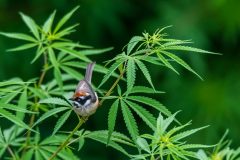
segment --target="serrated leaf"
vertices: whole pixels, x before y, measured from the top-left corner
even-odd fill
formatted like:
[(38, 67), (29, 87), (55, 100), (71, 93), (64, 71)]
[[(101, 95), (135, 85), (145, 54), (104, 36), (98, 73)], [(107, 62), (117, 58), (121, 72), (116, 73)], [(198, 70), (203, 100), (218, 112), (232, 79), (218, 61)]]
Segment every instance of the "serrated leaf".
[(138, 93), (149, 93), (153, 94), (160, 93), (166, 93), (162, 91), (157, 91), (152, 88), (151, 88), (144, 86), (134, 86), (129, 94)]
[(182, 147), (180, 148), (185, 149), (196, 149), (194, 148), (198, 149), (203, 148), (208, 148), (213, 147), (216, 145), (211, 145), (197, 144), (185, 144), (180, 146)]
[(165, 47), (179, 45), (192, 43), (194, 43), (189, 40), (182, 40), (172, 39), (168, 39), (170, 40), (160, 46), (164, 48)]
[(119, 102), (118, 98), (112, 105), (110, 108), (108, 115), (108, 135), (107, 144), (108, 144), (110, 139), (115, 127), (117, 115), (118, 108)]
[(32, 61), (31, 60), (31, 64), (35, 62), (43, 53), (44, 55), (44, 52), (48, 49), (45, 47), (41, 47), (43, 46), (39, 45), (35, 55)]
[(111, 51), (113, 48), (114, 47), (108, 47), (110, 48), (96, 49), (91, 49), (81, 50), (81, 53), (85, 55), (96, 55), (101, 54), (105, 52)]
[(112, 64), (108, 71), (103, 78), (101, 82), (97, 88), (100, 88), (110, 77), (114, 72), (125, 60), (123, 59), (119, 59), (121, 60), (118, 60), (114, 63)]
[(62, 76), (60, 71), (59, 68), (54, 68), (54, 76), (59, 86), (61, 91), (63, 90), (63, 85)]
[(186, 62), (179, 57), (171, 53), (164, 51), (161, 52), (166, 55), (182, 66), (199, 77), (202, 81), (203, 80), (201, 76), (194, 71)]
[(54, 68), (58, 68), (59, 66), (59, 64), (56, 58), (54, 51), (51, 47), (48, 47), (48, 51), (49, 57), (51, 62), (54, 67)]
[(45, 22), (42, 28), (43, 28), (44, 35), (45, 34), (51, 32), (53, 22), (56, 12), (57, 11), (54, 11)]
[(59, 108), (55, 108), (46, 112), (37, 120), (33, 126), (35, 126), (47, 118), (51, 117), (52, 116), (65, 110), (68, 110), (70, 108), (68, 107), (57, 107)]
[[(19, 112), (23, 113), (27, 113), (36, 114), (36, 112), (33, 112), (28, 110), (24, 108), (21, 108), (21, 106), (17, 106), (9, 103), (10, 104), (6, 103), (1, 103), (0, 101), (0, 109), (6, 109), (10, 110), (15, 111), (18, 113)], [(18, 117), (20, 120), (21, 118), (19, 116), (15, 116)]]
[(172, 141), (178, 141), (186, 137), (199, 131), (200, 130), (204, 129), (205, 128), (209, 126), (203, 126), (205, 127), (201, 127), (199, 128), (193, 129), (186, 131), (183, 132), (173, 136), (171, 138)]
[(65, 36), (70, 34), (76, 31), (74, 28), (75, 28), (80, 24), (76, 24), (71, 26), (70, 26), (60, 31), (54, 35), (55, 40), (56, 39), (60, 39)]
[(136, 62), (138, 66), (147, 80), (153, 89), (155, 90), (154, 86), (151, 79), (151, 76), (146, 66), (145, 65), (145, 64), (138, 60), (136, 60)]
[[(103, 136), (103, 134), (101, 134), (97, 131), (93, 131), (95, 132), (92, 132), (87, 135), (86, 134), (86, 138), (89, 138), (102, 143), (105, 144), (107, 144), (107, 136)], [(110, 141), (108, 144), (108, 146), (110, 146), (126, 155), (129, 156), (129, 155), (120, 145), (113, 141)]]
[(64, 100), (60, 98), (52, 97), (54, 98), (50, 98), (44, 99), (39, 101), (39, 103), (50, 104), (60, 105), (65, 106), (70, 106), (70, 104), (69, 104)]
[[(18, 103), (18, 105), (21, 109), (26, 110), (28, 101), (27, 93), (27, 89), (24, 89), (20, 96)], [(23, 120), (24, 118), (24, 113), (23, 115), (24, 111), (23, 113), (19, 112), (17, 112), (16, 116)]]
[(11, 113), (3, 109), (0, 109), (0, 115), (12, 122), (17, 125), (26, 129), (33, 131), (32, 129), (21, 120), (17, 117)]
[(59, 130), (69, 117), (71, 113), (71, 109), (70, 111), (68, 111), (65, 113), (59, 118), (58, 117), (58, 122), (57, 120), (56, 124), (54, 128), (54, 130), (52, 134), (53, 135), (55, 135), (57, 132)]
[(220, 53), (216, 53), (208, 51), (193, 47), (188, 46), (176, 45), (174, 46), (169, 46), (162, 49), (167, 50), (178, 50), (189, 51), (201, 53), (214, 54), (218, 54)]
[(29, 49), (34, 47), (38, 45), (39, 44), (33, 43), (28, 43), (30, 44), (25, 44), (15, 48), (10, 49), (6, 50), (10, 52), (16, 51), (19, 51)]
[(0, 32), (0, 36), (1, 35), (11, 38), (23, 40), (33, 42), (37, 42), (37, 40), (30, 36), (26, 34), (18, 33), (10, 33)]
[(199, 160), (209, 160), (209, 159), (204, 151), (200, 149), (196, 154), (197, 158), (199, 158)]
[(158, 110), (164, 114), (168, 116), (171, 116), (171, 113), (166, 107), (156, 100), (148, 97), (142, 96), (128, 96), (127, 99), (129, 99), (145, 104), (154, 108)]
[(151, 129), (155, 130), (156, 129), (155, 125), (156, 127), (156, 120), (154, 116), (147, 110), (141, 106), (133, 102), (127, 100), (123, 100), (129, 105), (130, 109), (131, 107), (133, 111), (134, 110), (139, 116)]
[(73, 14), (79, 7), (78, 5), (77, 7), (76, 7), (73, 9), (68, 13), (60, 20), (56, 26), (56, 28), (54, 30), (54, 35), (57, 31), (58, 32), (59, 29), (70, 19)]
[(134, 59), (130, 58), (127, 63), (127, 70), (126, 68), (127, 72), (127, 93), (131, 92), (131, 90), (133, 87), (135, 83), (136, 75), (136, 68)]
[(160, 53), (157, 53), (157, 55), (161, 62), (167, 67), (172, 70), (176, 73), (179, 74), (175, 69), (168, 61), (168, 60), (163, 57)]
[(78, 150), (79, 152), (81, 150), (85, 142), (85, 140), (82, 135), (79, 139)]
[(132, 37), (127, 46), (127, 55), (129, 55), (133, 49), (137, 44), (138, 42), (143, 40), (143, 37), (139, 36), (135, 36), (133, 37)]
[[(64, 66), (67, 66), (80, 68), (85, 70), (86, 69), (86, 65), (88, 65), (84, 62), (70, 61), (62, 63)], [(108, 72), (108, 69), (100, 65), (96, 64), (95, 63), (94, 72), (97, 72), (105, 74)], [(119, 77), (119, 75), (115, 73), (113, 73), (112, 76), (115, 77)]]
[(127, 128), (133, 140), (136, 141), (139, 134), (138, 131), (138, 127), (135, 120), (133, 115), (131, 111), (125, 103), (126, 102), (121, 101), (121, 107), (124, 120)]
[(37, 24), (36, 24), (32, 18), (22, 13), (20, 13), (21, 16), (23, 20), (28, 27), (35, 37), (36, 38), (39, 40), (40, 39), (38, 29), (39, 28)]
[(136, 142), (137, 144), (140, 148), (148, 153), (150, 153), (151, 152), (149, 146), (148, 142), (143, 138), (139, 137), (138, 137)]
[(75, 70), (69, 67), (65, 66), (61, 66), (62, 71), (63, 70), (70, 75), (76, 79), (79, 80), (79, 79), (83, 79), (85, 77), (79, 72), (78, 72)]
[(91, 60), (81, 53), (81, 51), (77, 51), (69, 48), (63, 47), (58, 47), (54, 48), (57, 49), (61, 51), (69, 54), (86, 62), (90, 62)]

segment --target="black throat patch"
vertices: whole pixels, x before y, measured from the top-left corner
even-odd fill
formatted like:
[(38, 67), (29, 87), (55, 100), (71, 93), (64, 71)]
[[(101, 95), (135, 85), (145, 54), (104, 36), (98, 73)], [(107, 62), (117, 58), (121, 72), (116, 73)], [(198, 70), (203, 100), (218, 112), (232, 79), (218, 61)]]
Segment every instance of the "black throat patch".
[(76, 101), (80, 104), (83, 105), (85, 104), (87, 100), (91, 99), (91, 95), (87, 95), (89, 96), (83, 96), (77, 97), (73, 100)]

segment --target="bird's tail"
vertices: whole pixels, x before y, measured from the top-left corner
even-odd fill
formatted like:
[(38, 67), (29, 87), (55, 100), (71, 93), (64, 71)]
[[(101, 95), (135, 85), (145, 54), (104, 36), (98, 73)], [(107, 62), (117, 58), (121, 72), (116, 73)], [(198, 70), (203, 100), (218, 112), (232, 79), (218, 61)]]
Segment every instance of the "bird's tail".
[(96, 62), (91, 62), (93, 63), (89, 63), (86, 70), (85, 76), (85, 80), (90, 83), (88, 84), (91, 84), (91, 81), (93, 69)]

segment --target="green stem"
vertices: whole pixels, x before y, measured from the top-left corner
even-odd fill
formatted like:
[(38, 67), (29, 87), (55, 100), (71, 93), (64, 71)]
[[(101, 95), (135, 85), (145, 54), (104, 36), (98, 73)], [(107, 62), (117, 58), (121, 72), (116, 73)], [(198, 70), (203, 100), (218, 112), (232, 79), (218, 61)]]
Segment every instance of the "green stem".
[[(48, 60), (47, 53), (44, 53), (44, 60), (43, 69), (38, 82), (36, 87), (40, 88), (41, 85), (43, 81), (47, 71), (48, 65)], [(26, 137), (26, 143), (22, 153), (22, 157), (25, 154), (28, 144), (29, 146), (31, 134), (31, 130), (28, 130)], [(32, 114), (30, 118), (29, 125), (30, 129), (32, 127), (35, 121), (36, 116), (34, 115), (36, 114)], [(33, 111), (35, 112), (38, 111), (38, 107), (37, 105), (38, 99), (36, 96), (34, 99), (35, 103)]]
[[(125, 72), (125, 70), (123, 70), (120, 74), (118, 78), (117, 80), (116, 78), (116, 80), (109, 90), (108, 91), (104, 96), (105, 97), (106, 97), (110, 96), (113, 90), (117, 85), (119, 81), (120, 81), (123, 76)], [(102, 105), (102, 103), (103, 103), (105, 99), (102, 98), (102, 99), (99, 104)]]
[(78, 115), (79, 121), (77, 125), (74, 129), (68, 136), (66, 140), (60, 145), (56, 151), (57, 152), (54, 152), (50, 158), (47, 160), (53, 160), (61, 150), (65, 147), (66, 147), (66, 146), (69, 142), (69, 141), (77, 130), (79, 129), (86, 120), (83, 118), (79, 118), (79, 117)]

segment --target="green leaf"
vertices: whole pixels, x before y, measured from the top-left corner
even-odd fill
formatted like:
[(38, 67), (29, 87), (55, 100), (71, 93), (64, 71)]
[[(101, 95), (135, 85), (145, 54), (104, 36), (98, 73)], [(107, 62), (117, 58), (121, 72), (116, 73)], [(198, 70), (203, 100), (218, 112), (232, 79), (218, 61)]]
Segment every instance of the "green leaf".
[(142, 96), (128, 96), (127, 98), (141, 103), (145, 104), (154, 108), (158, 110), (164, 114), (168, 116), (171, 116), (171, 113), (166, 107), (156, 100), (148, 97)]
[(166, 93), (162, 91), (157, 91), (152, 88), (151, 88), (144, 86), (134, 86), (129, 94), (136, 93), (149, 93), (153, 94), (160, 93)]
[(133, 60), (132, 58), (128, 60), (127, 67), (127, 93), (129, 93), (133, 87), (135, 83), (136, 75), (136, 70), (134, 58)]
[(43, 30), (44, 34), (52, 32), (51, 31), (53, 22), (56, 12), (57, 11), (54, 11), (45, 22), (43, 26)]
[(164, 51), (161, 52), (166, 55), (182, 66), (199, 77), (202, 81), (203, 80), (201, 76), (194, 71), (186, 62), (179, 57), (171, 53)]
[[(18, 106), (22, 109), (26, 110), (28, 101), (27, 93), (27, 89), (25, 88), (20, 96), (18, 103)], [(23, 120), (24, 118), (24, 114), (19, 112), (17, 112), (16, 116)]]
[(57, 49), (61, 51), (69, 54), (86, 62), (90, 62), (91, 60), (85, 56), (85, 55), (80, 52), (82, 51), (77, 51), (69, 48), (63, 47), (58, 47), (54, 48)]
[(56, 58), (54, 51), (51, 47), (48, 47), (48, 52), (50, 60), (54, 67), (54, 68), (58, 68), (59, 66), (59, 64)]
[[(36, 114), (36, 112), (33, 112), (28, 110), (24, 108), (20, 108), (23, 106), (18, 106), (8, 103), (10, 104), (6, 103), (1, 103), (0, 101), (0, 109), (2, 109), (2, 108), (10, 110), (15, 111), (17, 112), (17, 115), (18, 115), (18, 112), (24, 113), (27, 113)], [(22, 117), (17, 116), (20, 120), (21, 118), (19, 117)]]
[(58, 122), (57, 120), (56, 124), (54, 128), (54, 130), (52, 134), (53, 135), (55, 135), (57, 132), (59, 130), (69, 117), (71, 113), (72, 110), (69, 111), (65, 113), (59, 118), (58, 117)]
[(79, 79), (83, 79), (85, 77), (79, 72), (78, 72), (75, 70), (69, 67), (65, 66), (61, 66), (62, 71), (63, 70), (70, 75), (76, 79), (79, 80)]
[(51, 110), (50, 110), (45, 113), (37, 120), (33, 126), (35, 126), (47, 118), (52, 116), (65, 110), (68, 110), (70, 108), (68, 107), (57, 107), (59, 108), (55, 108)]
[(131, 108), (136, 112), (139, 116), (151, 129), (155, 130), (156, 129), (155, 125), (156, 127), (156, 120), (154, 116), (147, 110), (141, 106), (133, 102), (126, 100), (125, 101), (129, 106)]
[(28, 151), (24, 153), (23, 157), (21, 157), (22, 159), (27, 160), (31, 160), (34, 152), (34, 149), (32, 148), (28, 149), (30, 150), (26, 150)]
[(38, 40), (40, 39), (38, 30), (39, 26), (36, 24), (32, 18), (22, 13), (20, 13), (21, 16), (23, 20), (33, 34)]
[(151, 76), (146, 66), (145, 65), (145, 64), (138, 60), (136, 60), (136, 62), (138, 66), (147, 80), (153, 89), (155, 90), (154, 86), (151, 79)]
[(73, 9), (62, 18), (58, 23), (56, 27), (57, 28), (55, 28), (53, 33), (56, 34), (54, 33), (58, 32), (59, 29), (70, 19), (73, 14), (79, 7), (78, 5), (77, 7), (76, 7)]
[(176, 73), (179, 74), (174, 68), (168, 61), (168, 60), (163, 57), (160, 53), (157, 53), (157, 55), (161, 62), (167, 67), (172, 70)]
[(139, 134), (138, 131), (138, 127), (135, 120), (133, 115), (129, 108), (128, 107), (125, 103), (126, 102), (121, 101), (121, 107), (124, 120), (128, 130), (133, 140), (136, 141)]
[[(102, 131), (95, 131), (93, 132), (92, 132), (87, 135), (86, 134), (86, 138), (89, 138), (102, 143), (105, 144), (107, 144), (107, 138), (109, 138), (100, 132)], [(110, 146), (126, 155), (129, 156), (129, 155), (120, 145), (115, 142), (111, 140), (108, 144), (108, 146)]]
[(33, 131), (32, 129), (21, 120), (17, 117), (11, 113), (3, 109), (0, 109), (0, 115), (12, 122), (17, 125), (26, 129)]
[(59, 64), (55, 56), (55, 54), (52, 48), (49, 47), (48, 50), (48, 52), (50, 60), (54, 67), (54, 76), (56, 80), (57, 81), (60, 88), (62, 91), (63, 85), (62, 76), (59, 68)]
[(194, 148), (198, 149), (203, 148), (208, 148), (213, 147), (216, 145), (211, 145), (197, 144), (185, 144), (180, 146), (182, 147), (180, 148), (185, 149), (196, 149)]
[(77, 24), (70, 26), (60, 31), (54, 35), (55, 40), (56, 39), (60, 39), (65, 36), (71, 34), (71, 33), (77, 31), (73, 28), (75, 28), (80, 24)]
[(113, 50), (113, 47), (108, 47), (110, 48), (96, 49), (91, 49), (81, 50), (81, 53), (85, 55), (96, 55), (101, 54), (105, 52), (107, 52)]
[(58, 68), (54, 68), (54, 76), (56, 80), (57, 81), (61, 91), (62, 91), (63, 87), (63, 83), (61, 73), (59, 69)]
[(33, 42), (37, 42), (37, 40), (30, 36), (26, 34), (18, 33), (10, 33), (0, 32), (0, 36), (1, 35), (11, 38), (23, 40)]
[(64, 100), (63, 99), (54, 97), (55, 98), (49, 98), (38, 101), (40, 102), (38, 103), (51, 104), (64, 106), (68, 106), (69, 108), (70, 104), (69, 104)]
[(119, 59), (121, 60), (118, 60), (114, 63), (112, 64), (108, 71), (103, 78), (101, 82), (97, 88), (100, 88), (110, 77), (114, 72), (125, 60), (123, 59)]
[(33, 43), (27, 43), (29, 44), (25, 44), (15, 48), (10, 49), (6, 50), (11, 52), (14, 51), (19, 51), (29, 49), (34, 47), (38, 45), (39, 44)]
[(197, 48), (186, 46), (177, 45), (173, 46), (169, 46), (162, 49), (167, 50), (178, 50), (189, 51), (202, 53), (213, 54), (218, 54), (220, 53), (216, 53), (204, 50)]
[(48, 49), (45, 47), (41, 47), (43, 46), (39, 45), (37, 50), (35, 56), (31, 62), (31, 64), (35, 62), (43, 53), (44, 55), (44, 52)]
[(107, 143), (109, 143), (109, 141), (114, 130), (114, 129), (116, 122), (118, 108), (119, 102), (118, 98), (112, 105), (110, 108), (108, 115), (108, 136)]
[(149, 146), (148, 142), (143, 138), (139, 137), (138, 137), (136, 142), (137, 144), (140, 148), (148, 153), (150, 153), (151, 152)]
[[(87, 63), (83, 62), (72, 61), (68, 61), (68, 62), (61, 63), (65, 66), (68, 66), (80, 68), (85, 70), (87, 65)], [(95, 63), (94, 72), (97, 72), (105, 74), (108, 72), (108, 69), (100, 65), (96, 64)], [(115, 73), (114, 73), (112, 75), (113, 77), (117, 77), (118, 79), (119, 75)]]
[(78, 151), (80, 151), (82, 148), (85, 142), (85, 140), (83, 136), (79, 137)]
[(201, 130), (208, 127), (209, 126), (206, 126), (202, 127), (190, 130), (180, 133), (171, 137), (171, 140), (174, 141), (178, 141), (186, 137), (199, 131), (200, 130)]
[(129, 55), (133, 49), (137, 44), (138, 42), (143, 40), (143, 37), (139, 36), (135, 36), (133, 37), (132, 37), (127, 46), (127, 55)]
[(209, 159), (206, 154), (203, 150), (199, 150), (196, 154), (197, 158), (199, 158), (199, 160), (209, 160)]

